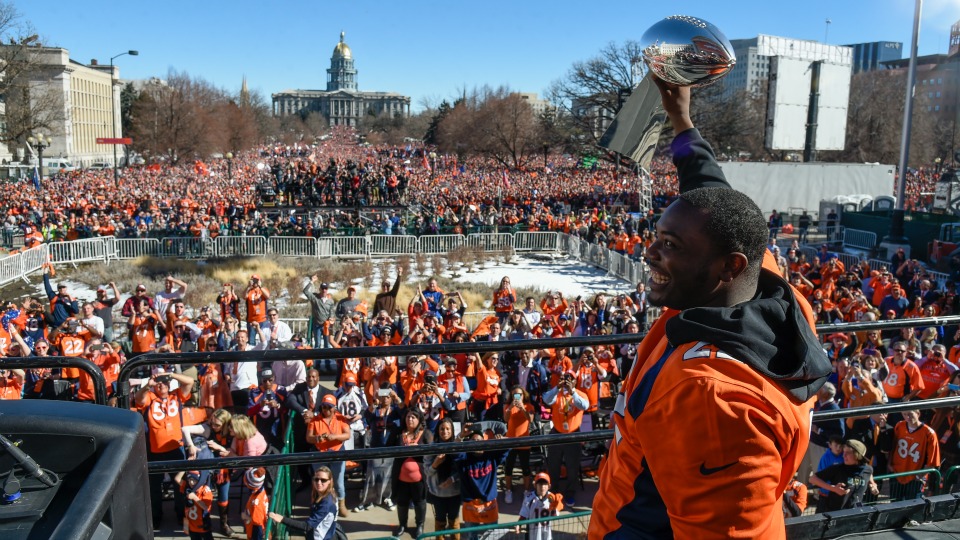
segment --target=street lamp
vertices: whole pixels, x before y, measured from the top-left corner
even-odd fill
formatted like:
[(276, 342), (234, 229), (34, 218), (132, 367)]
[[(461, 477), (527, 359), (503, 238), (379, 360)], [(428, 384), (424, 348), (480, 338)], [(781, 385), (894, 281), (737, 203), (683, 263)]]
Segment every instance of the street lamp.
[(26, 139), (29, 144), (37, 149), (39, 165), (39, 176), (42, 180), (43, 174), (43, 151), (50, 146), (51, 142), (50, 137), (46, 137), (41, 133), (37, 133), (36, 137), (30, 136)]
[(232, 160), (234, 156), (231, 152), (227, 152), (225, 156), (226, 160), (227, 160), (228, 174), (228, 178), (231, 182), (232, 180)]
[[(110, 58), (111, 92), (111, 105), (113, 130), (113, 138), (117, 139), (116, 105), (116, 99), (114, 99), (114, 89), (115, 83), (114, 70), (113, 68), (115, 59), (125, 55), (138, 56), (138, 51), (134, 50), (128, 50)], [(115, 184), (119, 186), (119, 180), (117, 166), (117, 145), (115, 141), (113, 144), (113, 168)]]

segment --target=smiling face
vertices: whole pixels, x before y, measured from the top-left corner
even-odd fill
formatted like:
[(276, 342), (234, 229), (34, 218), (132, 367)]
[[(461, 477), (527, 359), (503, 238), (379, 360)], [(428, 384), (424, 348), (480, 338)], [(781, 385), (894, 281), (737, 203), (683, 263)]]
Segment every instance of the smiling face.
[(717, 305), (717, 298), (722, 285), (720, 275), (723, 259), (717, 256), (713, 243), (704, 231), (707, 219), (705, 215), (682, 200), (678, 200), (666, 210), (657, 225), (658, 237), (647, 250), (647, 261), (650, 267), (650, 275), (647, 282), (649, 302), (655, 305), (681, 309), (692, 307)]

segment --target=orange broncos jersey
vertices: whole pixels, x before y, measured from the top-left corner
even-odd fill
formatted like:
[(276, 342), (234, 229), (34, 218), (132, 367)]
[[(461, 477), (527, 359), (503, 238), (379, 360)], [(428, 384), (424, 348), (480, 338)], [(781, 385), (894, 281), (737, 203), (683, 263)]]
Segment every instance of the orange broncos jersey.
[[(657, 538), (725, 538), (780, 539), (786, 537), (781, 498), (808, 449), (814, 395), (804, 402), (793, 401), (790, 394), (755, 369), (703, 341), (671, 345), (666, 338), (667, 321), (681, 313), (668, 308), (638, 346), (638, 362), (628, 376), (613, 413), (614, 439), (601, 468), (601, 497), (596, 497), (588, 534), (590, 540)], [(804, 320), (813, 326), (809, 305), (798, 299)], [(767, 255), (763, 264), (767, 270), (773, 258)]]
[[(895, 446), (890, 453), (890, 469), (894, 472), (900, 473), (909, 471), (932, 468), (939, 468), (941, 462), (937, 436), (933, 429), (926, 424), (922, 424), (919, 428), (912, 432), (908, 429), (906, 420), (897, 423), (894, 429)], [(917, 476), (896, 477), (901, 484), (906, 484), (916, 479)]]

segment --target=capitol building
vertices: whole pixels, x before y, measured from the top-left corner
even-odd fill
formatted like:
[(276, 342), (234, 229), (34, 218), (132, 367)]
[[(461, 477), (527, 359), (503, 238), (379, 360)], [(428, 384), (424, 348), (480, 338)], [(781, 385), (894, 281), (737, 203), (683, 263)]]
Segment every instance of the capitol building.
[(287, 90), (272, 94), (273, 116), (282, 117), (298, 114), (303, 117), (312, 112), (319, 112), (326, 118), (330, 126), (357, 126), (363, 117), (371, 115), (378, 116), (386, 114), (392, 117), (399, 115), (407, 118), (410, 114), (410, 97), (390, 92), (367, 92), (358, 90), (357, 75), (351, 50), (344, 40), (344, 33), (341, 32), (339, 43), (335, 46), (327, 74), (326, 90)]

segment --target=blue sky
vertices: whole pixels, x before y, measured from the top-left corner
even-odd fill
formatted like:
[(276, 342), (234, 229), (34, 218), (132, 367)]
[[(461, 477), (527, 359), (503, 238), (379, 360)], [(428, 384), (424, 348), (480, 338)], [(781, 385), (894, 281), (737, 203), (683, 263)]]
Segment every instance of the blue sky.
[[(324, 89), (330, 57), (342, 30), (353, 52), (361, 90), (398, 92), (411, 97), (414, 110), (457, 96), (464, 88), (505, 85), (516, 91), (543, 93), (551, 82), (563, 76), (574, 62), (595, 56), (605, 44), (639, 38), (649, 26), (666, 16), (680, 13), (698, 16), (715, 24), (731, 39), (754, 37), (761, 33), (801, 39), (824, 40), (836, 44), (876, 41), (902, 41), (906, 57), (911, 37), (914, 2), (909, 0), (813, 0), (786, 2), (744, 0), (724, 2), (689, 0), (683, 2), (621, 1), (617, 2), (492, 0), (474, 2), (421, 0), (394, 2), (370, 0), (310, 1), (125, 0), (13, 0), (14, 5), (48, 44), (68, 48), (73, 59), (85, 63), (95, 58), (106, 64), (111, 56), (132, 48), (141, 55), (116, 59), (122, 78), (164, 77), (170, 68), (204, 78), (233, 92), (239, 89), (243, 76), (269, 100), (269, 94), (286, 89)], [(951, 25), (960, 19), (960, 0), (927, 0), (924, 4), (919, 43), (919, 54), (946, 53)]]

